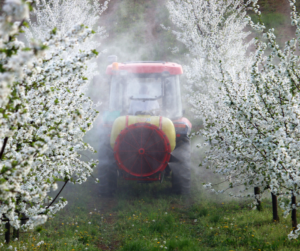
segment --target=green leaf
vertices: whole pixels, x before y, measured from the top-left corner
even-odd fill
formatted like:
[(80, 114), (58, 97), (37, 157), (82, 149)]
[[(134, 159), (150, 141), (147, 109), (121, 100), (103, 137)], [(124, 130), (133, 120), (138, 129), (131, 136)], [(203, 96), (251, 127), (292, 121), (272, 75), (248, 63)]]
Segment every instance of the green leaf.
[(50, 34), (56, 35), (57, 33), (57, 28), (55, 27), (51, 32)]
[(29, 28), (29, 26), (28, 22), (24, 21), (23, 24), (23, 26)]
[(2, 184), (6, 182), (6, 179), (2, 178), (0, 180), (0, 184)]
[(93, 49), (95, 50), (91, 50), (92, 53), (98, 56), (98, 54), (99, 54), (97, 50)]

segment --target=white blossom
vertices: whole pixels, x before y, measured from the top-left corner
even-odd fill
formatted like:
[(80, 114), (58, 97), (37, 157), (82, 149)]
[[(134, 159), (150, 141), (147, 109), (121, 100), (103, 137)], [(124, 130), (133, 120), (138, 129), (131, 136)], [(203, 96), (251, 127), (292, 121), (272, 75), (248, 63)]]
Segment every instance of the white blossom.
[[(49, 216), (53, 216), (67, 205), (67, 201), (62, 197), (50, 205), (53, 198), (47, 196), (51, 189), (57, 189), (57, 181), (67, 181), (80, 184), (88, 179), (98, 161), (91, 160), (87, 162), (81, 161), (79, 151), (87, 150), (94, 152), (93, 148), (83, 141), (84, 134), (91, 129), (98, 112), (94, 109), (92, 101), (84, 95), (83, 91), (87, 84), (90, 77), (87, 63), (97, 56), (97, 51), (88, 47), (93, 43), (94, 31), (86, 25), (93, 26), (98, 18), (100, 13), (92, 12), (88, 19), (85, 12), (86, 22), (79, 23), (74, 21), (80, 13), (80, 8), (75, 12), (70, 10), (68, 14), (69, 26), (51, 27), (48, 21), (59, 22), (59, 9), (47, 2), (42, 1), (34, 13), (38, 16), (45, 15), (35, 23), (30, 21), (32, 30), (26, 30), (27, 37), (39, 29), (48, 35), (37, 37), (40, 41), (30, 41), (26, 46), (27, 50), (19, 50), (25, 46), (15, 39), (9, 41), (13, 36), (17, 35), (19, 30), (18, 26), (6, 27), (8, 21), (17, 21), (28, 16), (28, 5), (18, 0), (8, 0), (3, 7), (4, 14), (0, 17), (0, 47), (5, 49), (16, 48), (16, 53), (9, 57), (4, 53), (0, 52), (0, 61), (6, 71), (0, 73), (0, 150), (6, 144), (4, 154), (0, 162), (0, 200), (5, 203), (0, 203), (0, 223), (7, 219), (14, 228), (25, 230), (31, 229), (40, 224), (44, 224)], [(101, 6), (86, 0), (78, 1), (78, 3), (86, 5), (85, 10), (104, 10), (106, 5)], [(21, 226), (20, 217), (27, 218), (27, 223)], [(87, 46), (85, 51), (79, 49), (84, 41)], [(103, 33), (97, 34), (103, 37)]]

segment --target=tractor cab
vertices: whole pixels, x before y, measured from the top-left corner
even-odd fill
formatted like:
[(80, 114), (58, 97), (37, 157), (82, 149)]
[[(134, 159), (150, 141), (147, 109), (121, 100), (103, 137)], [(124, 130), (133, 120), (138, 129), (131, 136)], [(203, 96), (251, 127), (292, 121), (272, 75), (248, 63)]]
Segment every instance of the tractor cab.
[(114, 116), (127, 115), (142, 115), (163, 116), (173, 120), (182, 118), (182, 107), (179, 77), (182, 73), (182, 69), (180, 65), (174, 63), (156, 62), (140, 62), (118, 63), (114, 62), (112, 65), (108, 66), (106, 73), (110, 76), (110, 94), (109, 109), (112, 117), (109, 119), (114, 119)]

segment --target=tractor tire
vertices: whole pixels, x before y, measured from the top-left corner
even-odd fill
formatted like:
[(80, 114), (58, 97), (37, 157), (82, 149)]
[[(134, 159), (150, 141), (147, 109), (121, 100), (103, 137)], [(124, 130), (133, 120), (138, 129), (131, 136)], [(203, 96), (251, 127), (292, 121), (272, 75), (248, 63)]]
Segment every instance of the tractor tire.
[(114, 157), (112, 148), (111, 147), (109, 143), (107, 142), (107, 143), (102, 145), (98, 156), (100, 161), (98, 174), (97, 176), (99, 180), (99, 191), (100, 195), (109, 197), (113, 195), (116, 191), (117, 187), (117, 179), (118, 177), (117, 172), (117, 168)]
[(169, 164), (169, 166), (172, 171), (172, 191), (177, 194), (186, 195), (190, 193), (191, 181), (191, 152), (190, 139), (186, 136), (181, 139), (176, 143), (176, 147), (172, 153), (171, 161)]
[(117, 177), (118, 179), (117, 171), (116, 167), (112, 164), (107, 164), (109, 165), (105, 165), (99, 168), (99, 181), (100, 191), (100, 195), (109, 197), (114, 195), (115, 191), (116, 193), (117, 185)]

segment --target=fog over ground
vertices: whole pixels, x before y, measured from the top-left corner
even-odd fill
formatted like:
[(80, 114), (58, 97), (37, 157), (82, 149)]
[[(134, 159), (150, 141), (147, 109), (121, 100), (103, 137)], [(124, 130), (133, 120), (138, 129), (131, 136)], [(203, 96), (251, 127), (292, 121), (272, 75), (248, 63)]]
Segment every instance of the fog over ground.
[[(96, 107), (100, 114), (94, 124), (93, 129), (86, 134), (85, 139), (98, 153), (94, 154), (87, 153), (83, 153), (82, 158), (87, 160), (90, 158), (98, 159), (99, 154), (103, 149), (100, 141), (102, 113), (108, 109), (109, 93), (109, 84), (105, 71), (108, 64), (107, 57), (110, 55), (116, 55), (119, 62), (134, 61), (166, 61), (178, 63), (182, 65), (189, 64), (189, 59), (186, 55), (187, 52), (182, 44), (177, 41), (170, 31), (165, 30), (160, 26), (162, 24), (167, 27), (175, 28), (168, 19), (168, 12), (165, 6), (166, 0), (153, 0), (149, 1), (135, 0), (123, 0), (121, 1), (111, 0), (105, 13), (101, 16), (99, 25), (106, 27), (108, 37), (101, 43), (100, 51), (105, 50), (99, 57), (97, 61), (99, 74), (92, 79), (87, 95), (92, 98), (95, 103), (101, 102), (101, 106)], [(204, 149), (195, 148), (197, 144), (203, 141), (200, 136), (192, 139), (192, 166), (194, 174), (196, 174), (197, 180), (193, 186), (202, 191), (202, 183), (208, 181), (215, 182), (219, 182), (220, 178), (215, 175), (210, 171), (197, 166), (205, 156)], [(274, 3), (274, 11), (277, 11), (281, 21), (277, 24), (279, 29), (278, 35), (283, 41), (293, 32), (285, 28), (289, 22), (287, 17), (288, 13), (288, 5), (281, 3), (281, 5)], [(190, 107), (185, 97), (184, 78), (184, 73), (181, 77), (181, 85), (183, 108), (186, 111), (185, 116), (192, 122), (194, 130), (198, 131), (201, 127), (201, 118), (196, 118), (190, 111)], [(173, 47), (179, 47), (178, 53), (172, 53)], [(91, 177), (90, 182), (91, 186), (97, 186)], [(98, 174), (97, 168), (94, 173), (95, 178)], [(222, 189), (222, 184), (216, 189)], [(99, 1), (104, 3), (104, 0)], [(101, 158), (99, 160), (101, 165)]]
[[(168, 12), (165, 6), (166, 0), (138, 1), (133, 1), (126, 0), (122, 1), (111, 1), (106, 12), (101, 19), (101, 26), (105, 26), (109, 37), (102, 43), (102, 48), (106, 51), (98, 58), (98, 63), (100, 75), (96, 76), (92, 81), (88, 94), (95, 102), (99, 101), (103, 104), (99, 107), (100, 114), (95, 122), (93, 128), (86, 136), (86, 140), (99, 152), (103, 151), (103, 146), (99, 140), (102, 128), (101, 127), (102, 113), (108, 109), (109, 89), (108, 79), (105, 75), (105, 70), (108, 64), (107, 57), (110, 55), (116, 55), (119, 62), (134, 61), (158, 61), (175, 62), (183, 65), (188, 63), (185, 55), (186, 51), (183, 45), (177, 41), (171, 32), (162, 28), (161, 23), (165, 26), (174, 28), (168, 19)], [(184, 75), (180, 77), (183, 106), (185, 112), (185, 116), (192, 120), (193, 126), (197, 128), (200, 124), (198, 120), (193, 121), (193, 115), (189, 113), (189, 108), (185, 98), (184, 99), (185, 91), (184, 86)], [(173, 47), (178, 47), (180, 52), (172, 53)], [(97, 169), (94, 174), (97, 175)], [(102, 160), (100, 158), (100, 165)]]

